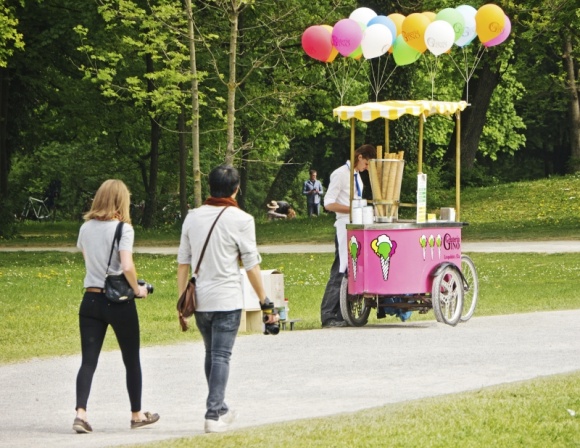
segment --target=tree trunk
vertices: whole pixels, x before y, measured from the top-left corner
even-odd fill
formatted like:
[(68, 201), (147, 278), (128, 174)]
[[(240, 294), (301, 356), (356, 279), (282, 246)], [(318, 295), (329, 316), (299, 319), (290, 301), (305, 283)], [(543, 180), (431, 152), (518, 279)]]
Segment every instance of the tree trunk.
[[(142, 224), (144, 228), (152, 228), (155, 222), (155, 216), (157, 209), (157, 185), (159, 165), (159, 142), (161, 138), (161, 130), (157, 117), (150, 117), (150, 150), (149, 177), (149, 181), (145, 183), (146, 198)], [(151, 55), (146, 55), (146, 69), (147, 73), (153, 73), (154, 69)], [(147, 88), (149, 93), (155, 89), (154, 83), (149, 79), (147, 82)]]
[(238, 22), (240, 9), (238, 0), (231, 0), (229, 15), (230, 25), (229, 67), (228, 93), (227, 106), (227, 143), (225, 159), (226, 164), (233, 164), (235, 153), (235, 110), (237, 82), (236, 72), (237, 60)]
[(249, 134), (248, 129), (244, 127), (241, 131), (242, 135), (242, 153), (240, 169), (240, 186), (241, 194), (238, 194), (237, 199), (238, 204), (241, 209), (245, 211), (246, 205), (246, 196), (244, 193), (245, 191), (247, 195), (248, 188), (248, 184), (250, 164), (248, 162), (250, 155), (250, 149), (245, 144), (249, 138)]
[(8, 115), (7, 117), (8, 101), (9, 75), (8, 69), (4, 68), (0, 68), (0, 199), (6, 198), (8, 191), (9, 153), (7, 145), (7, 125)]
[(571, 38), (568, 33), (564, 39), (564, 62), (566, 71), (567, 87), (569, 94), (569, 120), (570, 142), (570, 159), (568, 165), (568, 170), (572, 173), (580, 172), (580, 107), (578, 91), (575, 73), (573, 57), (573, 48)]
[[(501, 78), (496, 62), (496, 55), (495, 51), (487, 50), (487, 56), (483, 62), (483, 66), (470, 81), (469, 89), (471, 101), (470, 105), (461, 113), (461, 169), (468, 171), (473, 168), (478, 147), (483, 128), (486, 122), (486, 116), (493, 92), (499, 83)], [(456, 141), (456, 129), (455, 129), (450, 140), (447, 153), (450, 159), (455, 159)], [(464, 85), (463, 98), (466, 98), (468, 85)]]
[(185, 113), (182, 107), (182, 110), (178, 117), (179, 151), (179, 206), (181, 222), (184, 220), (189, 208), (187, 201), (187, 148), (185, 135), (186, 131), (186, 126)]
[[(189, 58), (190, 56), (190, 68), (192, 76), (191, 87), (192, 125), (191, 123), (192, 146), (193, 182), (194, 207), (198, 207), (202, 204), (201, 185), (200, 160), (199, 137), (199, 91), (196, 61), (196, 51), (194, 39), (194, 21), (191, 0), (185, 0), (186, 10), (188, 18)], [(182, 215), (183, 220), (186, 215)]]

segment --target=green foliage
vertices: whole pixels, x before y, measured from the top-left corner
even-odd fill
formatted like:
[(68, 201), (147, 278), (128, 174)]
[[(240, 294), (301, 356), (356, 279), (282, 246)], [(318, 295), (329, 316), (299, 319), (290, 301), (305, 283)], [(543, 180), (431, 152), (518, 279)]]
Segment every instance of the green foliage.
[(19, 23), (13, 8), (9, 7), (2, 3), (0, 6), (0, 67), (7, 67), (9, 59), (13, 54), (15, 50), (23, 50), (25, 45), (22, 33), (18, 32), (17, 28)]

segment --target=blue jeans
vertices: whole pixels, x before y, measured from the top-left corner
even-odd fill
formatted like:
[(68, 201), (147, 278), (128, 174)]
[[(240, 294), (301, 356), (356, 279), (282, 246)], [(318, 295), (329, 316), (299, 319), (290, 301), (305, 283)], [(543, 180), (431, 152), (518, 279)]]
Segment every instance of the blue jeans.
[(219, 420), (219, 416), (228, 412), (228, 408), (225, 402), (225, 391), (229, 375), (229, 366), (232, 350), (241, 320), (241, 310), (234, 310), (225, 312), (196, 312), (195, 317), (197, 326), (204, 340), (205, 352), (205, 374), (209, 391), (207, 399), (205, 419)]

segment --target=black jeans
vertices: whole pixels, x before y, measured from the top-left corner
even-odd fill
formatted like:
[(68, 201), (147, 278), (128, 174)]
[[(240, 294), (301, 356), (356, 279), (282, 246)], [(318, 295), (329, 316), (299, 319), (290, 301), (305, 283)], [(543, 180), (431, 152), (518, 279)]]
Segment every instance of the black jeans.
[(340, 290), (345, 273), (339, 272), (340, 264), (338, 241), (335, 235), (335, 257), (330, 272), (330, 276), (326, 286), (321, 305), (321, 321), (323, 325), (332, 320), (344, 321), (340, 307)]
[(140, 338), (139, 321), (135, 301), (131, 300), (125, 303), (112, 303), (108, 301), (104, 294), (86, 292), (81, 303), (79, 313), (79, 323), (82, 353), (82, 362), (77, 376), (76, 389), (76, 408), (86, 409), (92, 382), (105, 336), (109, 325), (113, 328), (119, 345), (126, 370), (126, 383), (131, 405), (131, 412), (137, 412), (141, 410), (142, 376), (140, 361)]

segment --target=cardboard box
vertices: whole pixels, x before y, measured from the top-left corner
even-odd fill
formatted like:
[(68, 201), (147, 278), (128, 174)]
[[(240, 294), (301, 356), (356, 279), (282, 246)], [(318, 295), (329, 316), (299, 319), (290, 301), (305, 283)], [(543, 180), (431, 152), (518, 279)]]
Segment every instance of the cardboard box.
[[(262, 270), (261, 273), (262, 279), (267, 296), (273, 302), (275, 307), (284, 307), (284, 276), (280, 271), (274, 270)], [(260, 310), (260, 305), (259, 300), (248, 279), (246, 272), (244, 268), (240, 269), (243, 279), (243, 298), (244, 302), (243, 309), (248, 310)]]
[(261, 310), (254, 310), (250, 311), (246, 310), (242, 310), (241, 322), (240, 323), (239, 331), (244, 332), (262, 332), (264, 328), (262, 320), (262, 314)]

